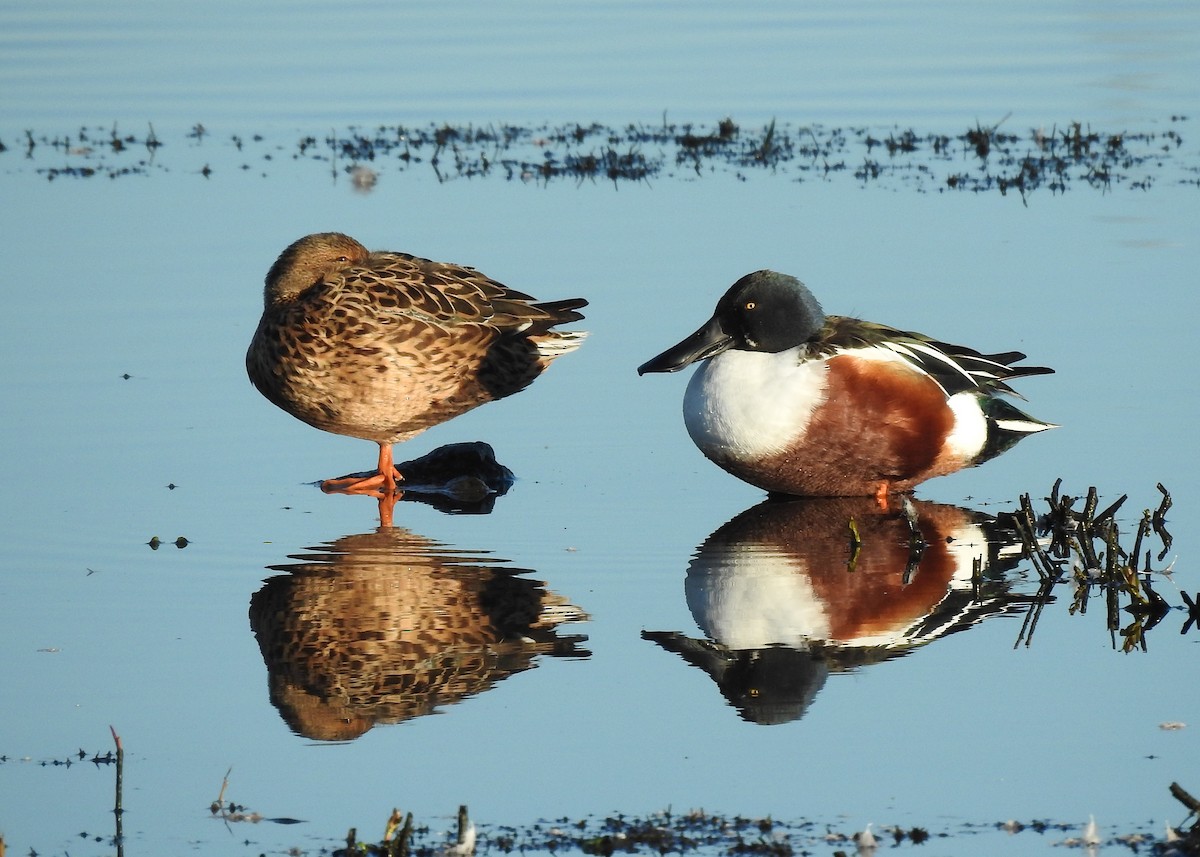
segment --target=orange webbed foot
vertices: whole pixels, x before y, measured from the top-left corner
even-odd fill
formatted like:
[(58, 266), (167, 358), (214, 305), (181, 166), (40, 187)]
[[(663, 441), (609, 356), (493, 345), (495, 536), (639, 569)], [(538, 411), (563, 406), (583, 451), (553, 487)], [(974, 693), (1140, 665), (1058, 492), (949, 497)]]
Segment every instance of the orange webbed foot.
[(321, 490), (328, 493), (362, 494), (379, 497), (396, 493), (398, 483), (403, 481), (403, 477), (394, 465), (392, 444), (379, 443), (380, 450), (376, 472), (368, 475), (352, 475), (321, 481)]
[(372, 496), (378, 496), (397, 493), (397, 484), (403, 481), (403, 477), (393, 468), (390, 474), (376, 473), (365, 475), (352, 475), (321, 481), (320, 486), (322, 491), (326, 493), (361, 494)]

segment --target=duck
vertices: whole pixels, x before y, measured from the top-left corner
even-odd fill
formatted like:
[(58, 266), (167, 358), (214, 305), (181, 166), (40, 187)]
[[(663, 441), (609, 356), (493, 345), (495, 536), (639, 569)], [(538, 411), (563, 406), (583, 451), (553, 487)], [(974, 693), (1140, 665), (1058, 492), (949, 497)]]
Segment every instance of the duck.
[(996, 457), (1030, 434), (1058, 426), (1023, 413), (1006, 398), (1020, 395), (1007, 383), (1015, 378), (1053, 373), (1049, 367), (1016, 364), (1027, 356), (1018, 351), (990, 354), (857, 318), (826, 314), (812, 292), (797, 277), (762, 269), (738, 279), (719, 300), (711, 318), (693, 334), (638, 367), (638, 374), (675, 372), (699, 362), (686, 388), (683, 405), (685, 426), (693, 442), (707, 458), (736, 477), (774, 495), (811, 496), (874, 496), (884, 505), (891, 494), (909, 493), (923, 481), (974, 466)]
[(587, 334), (582, 331), (558, 331), (555, 326), (581, 320), (585, 298), (541, 301), (506, 286), (471, 267), (435, 261), (400, 252), (370, 251), (356, 239), (339, 232), (322, 232), (301, 237), (282, 251), (265, 277), (263, 312), (246, 353), (246, 369), (253, 386), (271, 403), (316, 429), (375, 442), (379, 449), (375, 472), (321, 481), (325, 492), (393, 495), (403, 478), (394, 464), (394, 445), (485, 403), (501, 399), (525, 388), (559, 357), (579, 348)]

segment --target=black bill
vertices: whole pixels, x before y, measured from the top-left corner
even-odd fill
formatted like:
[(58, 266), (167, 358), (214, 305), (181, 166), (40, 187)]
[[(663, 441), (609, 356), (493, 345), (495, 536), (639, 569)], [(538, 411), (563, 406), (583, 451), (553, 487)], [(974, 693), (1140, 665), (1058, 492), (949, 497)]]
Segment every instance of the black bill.
[(702, 327), (681, 342), (641, 365), (638, 369), (638, 375), (656, 372), (675, 372), (695, 362), (715, 356), (732, 347), (735, 340), (723, 331), (718, 320), (714, 317)]

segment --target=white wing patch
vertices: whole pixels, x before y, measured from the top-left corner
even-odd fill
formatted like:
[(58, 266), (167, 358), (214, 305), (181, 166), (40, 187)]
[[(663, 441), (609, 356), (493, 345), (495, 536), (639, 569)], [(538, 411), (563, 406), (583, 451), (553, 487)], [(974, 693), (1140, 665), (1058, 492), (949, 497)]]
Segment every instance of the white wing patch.
[(946, 438), (944, 448), (965, 461), (971, 461), (984, 449), (988, 435), (988, 426), (987, 419), (980, 408), (978, 394), (968, 391), (951, 396), (947, 402), (954, 416), (954, 423), (950, 433)]

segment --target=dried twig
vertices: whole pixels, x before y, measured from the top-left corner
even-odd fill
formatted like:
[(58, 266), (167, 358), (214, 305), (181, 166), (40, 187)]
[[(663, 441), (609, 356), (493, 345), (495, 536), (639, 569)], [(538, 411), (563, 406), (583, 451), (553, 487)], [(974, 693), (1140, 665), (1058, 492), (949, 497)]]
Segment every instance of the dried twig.
[(122, 799), (123, 789), (123, 745), (120, 737), (111, 724), (110, 729), (116, 748), (115, 799), (114, 803), (115, 829), (115, 842), (118, 855), (123, 855), (123, 803)]

